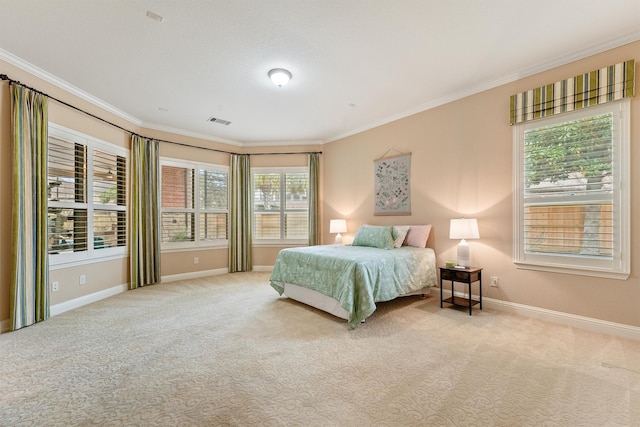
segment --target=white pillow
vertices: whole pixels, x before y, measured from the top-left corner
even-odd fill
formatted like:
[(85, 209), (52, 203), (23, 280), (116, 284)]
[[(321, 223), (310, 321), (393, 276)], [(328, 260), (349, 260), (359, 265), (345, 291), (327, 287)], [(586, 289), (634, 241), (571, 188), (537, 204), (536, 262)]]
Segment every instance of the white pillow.
[(403, 244), (407, 235), (408, 231), (409, 233), (410, 226), (394, 226), (394, 228), (397, 234), (397, 237), (394, 241), (394, 248), (400, 248)]

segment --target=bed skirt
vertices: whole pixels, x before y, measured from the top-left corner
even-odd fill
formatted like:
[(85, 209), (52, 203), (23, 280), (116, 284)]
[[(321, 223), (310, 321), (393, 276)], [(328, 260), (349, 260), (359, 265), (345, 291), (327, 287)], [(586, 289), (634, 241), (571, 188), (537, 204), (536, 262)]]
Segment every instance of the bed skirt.
[[(341, 306), (339, 301), (333, 298), (311, 289), (289, 283), (284, 283), (284, 290), (283, 294), (292, 299), (333, 315), (342, 319), (349, 320), (349, 313)], [(427, 287), (399, 296), (424, 296), (430, 293), (432, 287)]]

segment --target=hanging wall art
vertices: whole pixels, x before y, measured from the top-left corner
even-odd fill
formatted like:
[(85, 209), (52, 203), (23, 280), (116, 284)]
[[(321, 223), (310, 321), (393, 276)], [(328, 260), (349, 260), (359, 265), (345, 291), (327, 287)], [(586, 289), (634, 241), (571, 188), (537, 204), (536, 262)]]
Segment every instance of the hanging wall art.
[(385, 157), (390, 151), (398, 151), (390, 148), (383, 156), (374, 160), (375, 200), (374, 215), (411, 215), (410, 194), (410, 175), (411, 153), (401, 153), (397, 155)]

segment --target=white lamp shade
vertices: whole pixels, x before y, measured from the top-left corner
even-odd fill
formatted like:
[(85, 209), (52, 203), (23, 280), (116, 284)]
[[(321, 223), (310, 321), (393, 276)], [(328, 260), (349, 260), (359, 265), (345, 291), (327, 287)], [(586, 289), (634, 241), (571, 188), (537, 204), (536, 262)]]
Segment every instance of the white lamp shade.
[(479, 239), (479, 232), (477, 219), (473, 218), (470, 219), (462, 218), (460, 219), (450, 219), (450, 239), (461, 239), (461, 240), (457, 247), (457, 265), (469, 268), (471, 265), (470, 249), (465, 239)]
[(459, 219), (450, 219), (450, 239), (476, 239), (480, 238), (478, 226), (477, 219), (473, 218), (468, 219), (466, 218)]
[(280, 87), (286, 85), (292, 77), (291, 73), (287, 70), (283, 69), (271, 69), (268, 74), (270, 78), (274, 84)]
[(330, 221), (330, 233), (343, 233), (347, 231), (346, 220), (344, 219), (333, 219), (331, 220)]

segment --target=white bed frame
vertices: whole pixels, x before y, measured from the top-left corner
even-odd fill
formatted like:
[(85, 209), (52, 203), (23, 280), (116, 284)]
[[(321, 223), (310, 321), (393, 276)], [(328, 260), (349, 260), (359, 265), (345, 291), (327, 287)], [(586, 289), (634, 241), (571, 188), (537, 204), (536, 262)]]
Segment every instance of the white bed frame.
[[(349, 313), (341, 306), (339, 301), (333, 298), (311, 289), (294, 284), (288, 283), (284, 283), (284, 290), (283, 294), (290, 298), (331, 314), (342, 319), (349, 320)], [(400, 297), (405, 296), (415, 296), (419, 295), (423, 297), (430, 293), (430, 287), (426, 287), (407, 294), (400, 295)]]

